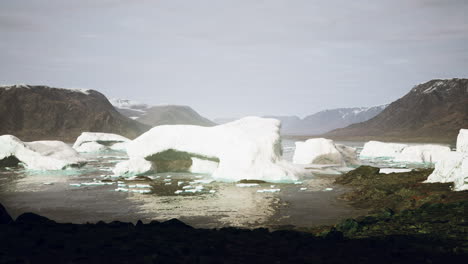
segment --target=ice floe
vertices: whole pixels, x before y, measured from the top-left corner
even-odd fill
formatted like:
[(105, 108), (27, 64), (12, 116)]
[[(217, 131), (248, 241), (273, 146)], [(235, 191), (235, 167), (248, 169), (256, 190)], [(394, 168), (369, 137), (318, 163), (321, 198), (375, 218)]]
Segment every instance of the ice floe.
[(456, 149), (457, 152), (461, 152), (468, 153), (468, 129), (460, 129), (459, 133), (457, 138)]
[(409, 145), (404, 144), (394, 143), (388, 143), (376, 141), (370, 141), (366, 143), (365, 144), (360, 154), (361, 159), (362, 158), (375, 158), (380, 157), (395, 158), (398, 154), (402, 152), (404, 148), (408, 146)]
[(131, 140), (117, 134), (107, 133), (83, 132), (77, 139), (72, 147), (79, 152), (98, 152), (107, 150), (126, 151), (126, 144)]
[[(203, 160), (219, 161), (217, 168), (212, 173), (213, 180), (238, 181), (242, 179), (256, 179), (277, 182), (297, 180), (298, 175), (302, 171), (288, 162), (281, 159), (281, 140), (279, 130), (281, 121), (274, 119), (251, 117), (247, 117), (236, 121), (213, 127), (205, 127), (189, 125), (161, 125), (153, 128), (136, 139), (128, 143), (127, 150), (130, 160), (124, 166), (117, 164), (114, 174), (120, 175), (124, 172), (128, 174), (135, 173), (140, 173), (151, 167), (146, 164), (131, 162), (136, 159), (142, 160), (146, 159), (150, 160), (169, 151), (174, 151), (182, 155)], [(145, 165), (143, 169), (139, 164)]]
[(354, 148), (334, 143), (333, 140), (322, 138), (315, 138), (313, 139), (309, 139), (304, 142), (296, 142), (296, 147), (293, 158), (293, 163), (298, 164), (330, 164), (342, 166), (348, 164), (357, 164), (359, 163), (357, 158), (356, 149)]
[(73, 166), (78, 166), (84, 164), (85, 160), (74, 150), (66, 144), (60, 141), (45, 141), (23, 142), (15, 136), (9, 135), (0, 136), (0, 161), (9, 158), (15, 158), (21, 162), (26, 169), (37, 170), (61, 170)]
[(379, 172), (380, 173), (384, 174), (397, 173), (409, 172), (413, 170), (411, 169), (395, 168), (381, 168)]

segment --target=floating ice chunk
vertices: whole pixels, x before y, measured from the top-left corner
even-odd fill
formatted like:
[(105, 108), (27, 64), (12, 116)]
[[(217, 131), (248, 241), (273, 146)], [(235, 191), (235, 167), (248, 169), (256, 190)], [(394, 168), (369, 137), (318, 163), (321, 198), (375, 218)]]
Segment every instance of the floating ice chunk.
[(147, 184), (136, 184), (136, 188), (151, 188), (151, 185)]
[(278, 192), (281, 190), (279, 189), (261, 189), (256, 191), (259, 193), (265, 193), (269, 192), (270, 193)]
[(82, 185), (78, 183), (72, 183), (70, 184), (69, 185), (69, 186), (74, 187), (79, 187)]
[(55, 183), (51, 182), (45, 182), (42, 184), (47, 185), (52, 185)]
[(192, 186), (189, 185), (181, 187), (184, 189), (188, 189), (193, 188)]
[(165, 183), (165, 185), (172, 185), (172, 183), (168, 182), (170, 183)]
[(293, 183), (297, 185), (303, 184), (303, 182), (301, 181), (297, 181)]
[(192, 164), (189, 170), (192, 173), (211, 174), (218, 168), (218, 162), (196, 158), (191, 158), (192, 160)]
[(255, 183), (240, 183), (235, 185), (238, 187), (255, 187), (260, 185), (256, 183)]
[(324, 191), (332, 191), (334, 189), (332, 188), (325, 188)]
[(127, 192), (130, 190), (127, 188), (119, 188), (121, 187), (117, 188), (116, 187), (115, 191), (120, 192)]
[(151, 190), (147, 189), (134, 189), (129, 191), (133, 193), (137, 193), (144, 194), (151, 193)]
[(183, 181), (179, 181), (177, 182), (178, 186), (182, 185), (184, 182)]
[(87, 142), (85, 143), (84, 143), (79, 146), (75, 147), (75, 150), (79, 152), (84, 153), (100, 152), (104, 151), (108, 149), (105, 145), (100, 144), (96, 142)]
[(270, 188), (275, 188), (277, 186), (273, 185), (270, 185)]
[(299, 189), (301, 190), (299, 191), (304, 191), (308, 189), (309, 188), (303, 187)]
[(418, 145), (405, 147), (402, 151), (396, 155), (394, 161), (397, 162), (402, 162), (423, 163), (435, 163), (440, 160), (444, 157), (445, 153), (450, 152), (450, 148), (446, 146), (426, 144), (424, 145)]
[(116, 164), (116, 166), (113, 170), (113, 174), (120, 176), (129, 176), (140, 175), (145, 173), (150, 172), (153, 170), (153, 164), (143, 158), (135, 158), (130, 160), (122, 162)]
[(172, 176), (171, 175), (167, 175), (166, 178), (171, 178)]
[(408, 146), (409, 145), (403, 144), (391, 143), (387, 143), (376, 141), (370, 141), (366, 143), (365, 143), (364, 147), (360, 154), (361, 159), (362, 158), (375, 158), (382, 157), (393, 158), (403, 151), (404, 148)]
[(124, 184), (126, 182), (121, 181), (117, 181), (118, 184)]
[(468, 153), (468, 129), (460, 129), (459, 133), (457, 138), (456, 149), (457, 152), (461, 152)]
[(409, 172), (413, 170), (411, 169), (395, 168), (381, 168), (379, 171), (379, 173), (386, 174), (394, 173), (398, 173)]
[[(73, 148), (80, 152), (94, 152), (107, 150), (112, 148), (113, 145), (120, 143), (127, 143), (131, 141), (129, 139), (122, 136), (116, 134), (106, 133), (83, 132), (77, 139), (74, 144)], [(124, 144), (120, 144), (114, 147), (117, 150), (125, 150)]]
[(182, 190), (178, 190), (173, 193), (178, 194), (185, 192)]
[[(216, 180), (235, 181), (243, 179), (254, 179), (281, 182), (297, 180), (297, 174), (302, 173), (300, 169), (281, 159), (281, 139), (279, 131), (280, 125), (280, 120), (254, 117), (247, 117), (237, 121), (213, 127), (205, 127), (189, 125), (163, 125), (155, 127), (129, 143), (127, 149), (130, 160), (137, 158), (147, 158), (171, 150), (184, 153), (190, 156), (204, 159), (219, 160), (218, 166), (211, 176)], [(128, 172), (133, 172), (132, 166), (129, 166)]]
[(296, 142), (296, 147), (293, 158), (293, 163), (298, 164), (328, 164), (345, 165), (346, 163), (353, 164), (358, 164), (356, 149), (354, 148), (334, 143), (333, 140), (322, 138), (315, 138), (313, 139), (309, 139), (304, 142)]
[(216, 190), (210, 190), (209, 193), (216, 193)]
[(162, 181), (167, 182), (171, 182), (173, 180), (171, 179), (165, 179)]
[(114, 144), (109, 147), (111, 150), (118, 151), (126, 152), (127, 144), (129, 142), (119, 142)]
[(432, 174), (428, 178), (425, 182), (454, 182), (454, 190), (459, 191), (468, 190), (468, 154), (463, 152), (453, 152), (453, 151), (445, 154), (446, 156), (435, 164), (435, 168)]
[(0, 160), (11, 157), (15, 157), (26, 169), (37, 170), (60, 170), (65, 169), (71, 166), (83, 164), (85, 161), (77, 152), (61, 141), (38, 141), (26, 143), (11, 135), (0, 136)]
[(83, 186), (96, 186), (111, 185), (114, 183), (112, 182), (85, 182), (80, 184)]

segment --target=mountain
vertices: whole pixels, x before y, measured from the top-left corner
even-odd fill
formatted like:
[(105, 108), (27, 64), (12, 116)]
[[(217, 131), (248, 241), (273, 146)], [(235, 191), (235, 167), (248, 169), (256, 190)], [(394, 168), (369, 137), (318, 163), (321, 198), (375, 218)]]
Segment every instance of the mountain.
[(151, 126), (164, 125), (184, 124), (187, 125), (212, 126), (217, 124), (200, 115), (189, 106), (175, 105), (147, 106), (148, 105), (129, 100), (121, 99), (110, 99), (111, 102), (118, 111), (126, 116), (144, 124)]
[[(333, 130), (333, 129), (345, 127), (351, 124), (365, 121), (372, 118), (381, 112), (388, 105), (380, 105), (382, 106), (367, 107), (341, 108), (321, 111), (306, 117), (302, 119), (296, 116), (266, 116), (264, 117), (278, 119), (282, 122), (281, 133), (284, 135), (298, 136), (299, 135), (318, 135)], [(232, 121), (235, 119), (225, 118), (214, 119), (215, 122), (220, 124)]]
[(134, 120), (144, 115), (150, 106), (136, 101), (125, 99), (121, 99), (111, 98), (113, 99), (109, 99), (110, 103), (115, 107), (115, 109), (124, 115)]
[(444, 80), (436, 79), (416, 86), (408, 93), (404, 96), (391, 104), (381, 113), (375, 117), (365, 122), (351, 125), (345, 128), (335, 130), (325, 134), (325, 136), (339, 139), (373, 139), (407, 141), (448, 142), (454, 142), (460, 128), (468, 128), (468, 79), (452, 79)]
[(46, 86), (20, 85), (0, 86), (0, 134), (12, 134), (24, 140), (53, 139), (68, 141), (74, 141), (83, 131), (116, 133), (128, 137), (133, 138), (146, 131), (149, 127), (132, 120), (117, 112), (104, 95), (94, 90), (87, 90), (54, 88)]

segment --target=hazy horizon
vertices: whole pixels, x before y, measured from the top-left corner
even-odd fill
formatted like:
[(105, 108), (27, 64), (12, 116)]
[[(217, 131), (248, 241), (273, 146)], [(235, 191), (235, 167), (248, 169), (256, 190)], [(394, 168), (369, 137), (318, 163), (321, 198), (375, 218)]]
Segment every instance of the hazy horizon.
[(8, 0), (0, 3), (1, 84), (42, 84), (57, 87), (95, 89), (112, 98), (130, 99), (153, 105), (169, 104), (188, 105), (209, 119), (259, 115), (305, 116), (326, 109), (382, 105), (390, 103), (407, 93), (414, 85), (434, 79), (466, 78), (468, 65), (468, 2), (463, 0), (365, 1), (308, 1), (304, 0), (288, 1), (281, 0), (261, 1), (158, 1), (92, 0), (76, 1), (52, 0), (47, 2), (35, 0), (16, 1)]

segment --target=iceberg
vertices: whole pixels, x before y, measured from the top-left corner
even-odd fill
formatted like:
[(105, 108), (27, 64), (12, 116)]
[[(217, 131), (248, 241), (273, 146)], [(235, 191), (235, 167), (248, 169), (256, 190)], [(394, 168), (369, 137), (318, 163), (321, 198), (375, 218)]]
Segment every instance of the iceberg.
[(76, 151), (65, 143), (60, 141), (45, 141), (23, 142), (15, 136), (9, 135), (0, 136), (0, 164), (9, 161), (8, 163), (15, 165), (21, 162), (26, 169), (37, 170), (61, 170), (70, 167), (83, 165), (85, 161)]
[(424, 145), (418, 145), (405, 147), (401, 152), (396, 155), (394, 161), (397, 162), (425, 163), (435, 163), (440, 160), (444, 158), (445, 153), (447, 153), (451, 151), (449, 147), (445, 146), (437, 145), (426, 144)]
[(212, 174), (216, 170), (218, 166), (218, 162), (196, 158), (191, 158), (192, 162), (192, 164), (189, 170), (192, 173), (208, 174)]
[[(149, 169), (149, 163), (154, 164), (153, 168), (158, 172), (164, 172), (164, 168), (157, 165), (163, 162), (172, 161), (176, 162), (186, 171), (190, 171), (190, 167), (200, 162), (192, 158), (218, 163), (216, 168), (211, 167), (212, 179), (226, 181), (238, 181), (244, 179), (252, 179), (281, 182), (297, 180), (297, 175), (302, 171), (290, 163), (281, 159), (282, 154), (280, 132), (280, 121), (275, 119), (252, 117), (247, 117), (236, 121), (212, 127), (206, 127), (190, 125), (163, 125), (155, 127), (128, 143), (127, 152), (130, 160), (123, 165), (118, 164), (113, 173), (120, 175), (124, 166), (127, 174), (143, 171), (139, 163)], [(150, 163), (142, 162), (145, 160)]]
[(461, 152), (468, 153), (468, 129), (460, 129), (457, 139), (456, 150), (457, 152)]
[(390, 143), (381, 142), (377, 141), (370, 141), (366, 143), (365, 144), (360, 154), (361, 159), (362, 158), (376, 158), (381, 157), (394, 158), (405, 149), (408, 145), (404, 144)]
[(334, 143), (333, 140), (322, 138), (316, 138), (310, 139), (304, 142), (296, 142), (296, 147), (293, 158), (293, 163), (298, 164), (337, 164), (335, 165), (357, 164), (358, 162), (357, 158), (356, 149), (354, 148)]
[(126, 151), (126, 144), (132, 140), (116, 134), (106, 133), (83, 132), (77, 139), (72, 147), (79, 152), (98, 152), (107, 150)]
[(454, 191), (459, 191), (468, 190), (468, 153), (466, 148), (467, 146), (467, 129), (461, 129), (457, 138), (456, 151), (452, 151), (443, 153), (443, 157), (435, 163), (435, 168), (432, 174), (428, 178), (425, 182), (454, 182)]

